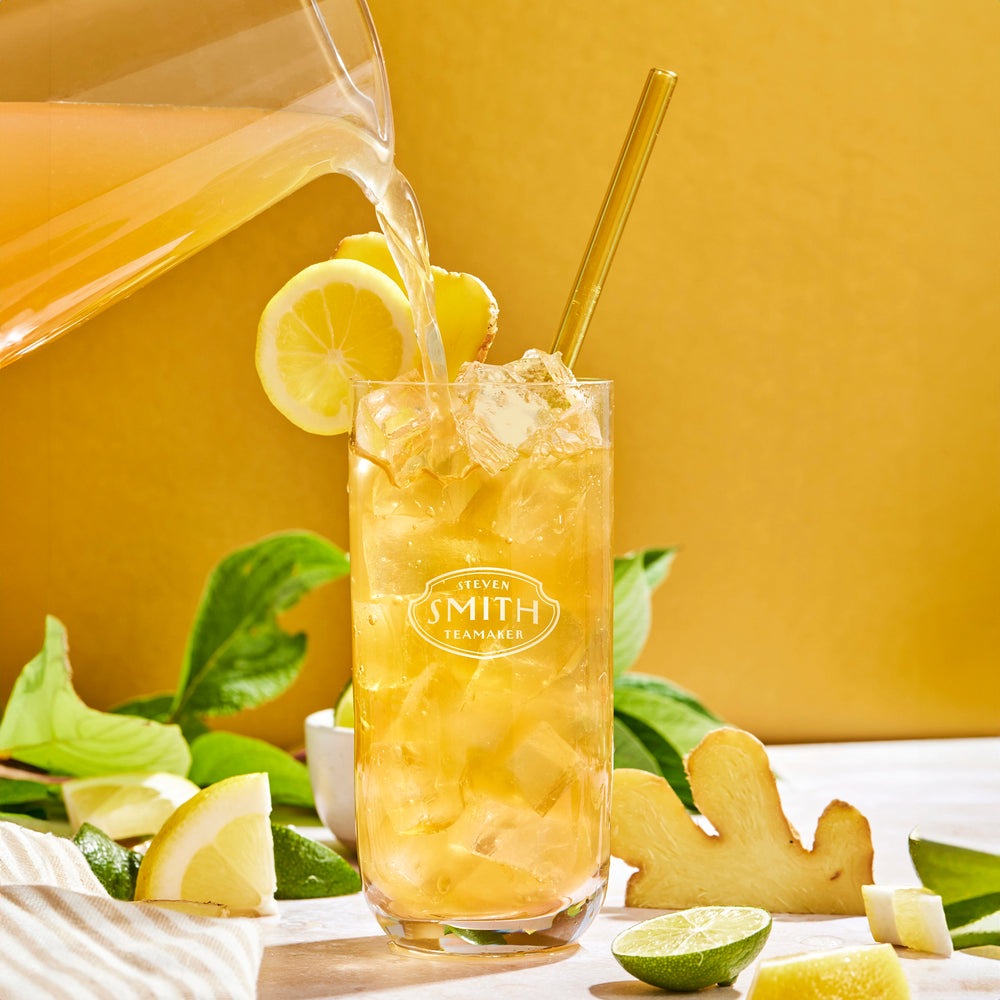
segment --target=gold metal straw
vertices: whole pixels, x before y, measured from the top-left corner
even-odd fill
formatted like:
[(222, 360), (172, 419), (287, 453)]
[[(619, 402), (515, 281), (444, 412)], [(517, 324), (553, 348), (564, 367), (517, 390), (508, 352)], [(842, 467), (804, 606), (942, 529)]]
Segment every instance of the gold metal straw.
[(649, 74), (591, 237), (563, 315), (559, 331), (553, 345), (552, 352), (561, 351), (564, 363), (571, 369), (575, 363), (599, 297), (677, 79), (675, 73), (653, 68)]

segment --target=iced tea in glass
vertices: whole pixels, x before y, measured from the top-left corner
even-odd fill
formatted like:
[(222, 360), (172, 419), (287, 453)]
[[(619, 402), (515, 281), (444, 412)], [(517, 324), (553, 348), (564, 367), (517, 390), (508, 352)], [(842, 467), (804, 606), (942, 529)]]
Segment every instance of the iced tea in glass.
[(386, 932), (402, 947), (441, 953), (515, 953), (558, 947), (576, 940), (602, 905), (608, 865), (611, 764), (611, 384), (576, 380), (557, 357), (534, 351), (507, 366), (466, 365), (459, 382), (449, 385), (409, 381), (357, 384), (350, 450), (350, 500), (359, 859), (368, 901)]

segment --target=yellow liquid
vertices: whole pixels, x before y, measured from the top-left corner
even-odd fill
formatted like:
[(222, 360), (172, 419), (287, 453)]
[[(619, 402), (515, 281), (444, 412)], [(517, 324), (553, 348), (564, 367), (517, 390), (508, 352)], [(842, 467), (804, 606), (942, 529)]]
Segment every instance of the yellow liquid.
[[(369, 900), (378, 914), (402, 921), (488, 921), (492, 918), (539, 918), (559, 912), (599, 890), (607, 874), (611, 747), (610, 606), (610, 448), (592, 448), (556, 461), (526, 455), (493, 476), (476, 465), (464, 477), (443, 481), (425, 472), (403, 489), (352, 440), (350, 501), (359, 856)], [(414, 626), (413, 605), (425, 610), (423, 622), (436, 622), (434, 638), (482, 653), (497, 633), (516, 644), (532, 623), (532, 586), (525, 591), (505, 570), (537, 580), (560, 610), (554, 629), (532, 647), (493, 658), (474, 658), (435, 645)], [(429, 581), (464, 570), (448, 590), (419, 601)]]
[[(409, 217), (408, 187), (393, 167), (390, 153), (349, 124), (331, 117), (289, 111), (59, 103), (0, 103), (0, 348), (0, 366), (65, 331), (236, 227), (320, 174), (336, 170), (353, 177), (393, 227), (397, 244), (409, 242), (409, 279), (420, 297), (419, 273), (427, 261), (419, 217)], [(433, 304), (417, 311), (425, 325)]]

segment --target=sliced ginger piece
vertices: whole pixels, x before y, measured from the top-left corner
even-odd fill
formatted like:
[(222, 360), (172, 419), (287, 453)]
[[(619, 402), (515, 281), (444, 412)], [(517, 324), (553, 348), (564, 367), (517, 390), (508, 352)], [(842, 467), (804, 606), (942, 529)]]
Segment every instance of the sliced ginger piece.
[(714, 836), (696, 824), (665, 779), (640, 770), (620, 769), (614, 771), (612, 818), (612, 853), (638, 868), (627, 883), (626, 906), (680, 909), (708, 905), (757, 906), (773, 912), (842, 914), (865, 914), (861, 886), (872, 883), (873, 850), (869, 823), (856, 808), (835, 799), (819, 818), (812, 850), (806, 850), (782, 810), (775, 779), (763, 745), (748, 732), (726, 728), (709, 732), (685, 760), (695, 805), (716, 830)]

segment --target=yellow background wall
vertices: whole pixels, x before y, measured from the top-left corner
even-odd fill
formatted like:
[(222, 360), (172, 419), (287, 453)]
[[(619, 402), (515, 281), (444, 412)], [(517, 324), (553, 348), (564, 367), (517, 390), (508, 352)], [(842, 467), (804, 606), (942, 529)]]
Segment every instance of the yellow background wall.
[[(996, 733), (1000, 706), (1000, 478), (998, 472), (1000, 169), (1000, 5), (983, 0), (684, 2), (553, 3), (372, 0), (394, 94), (399, 162), (420, 195), (436, 263), (483, 276), (502, 304), (496, 361), (550, 341), (647, 69), (654, 64), (675, 70), (681, 79), (577, 371), (617, 380), (617, 550), (677, 542), (683, 551), (655, 600), (654, 631), (639, 668), (687, 685), (724, 716), (771, 741)], [(306, 436), (269, 408), (253, 371), (253, 342), (260, 308), (289, 275), (329, 253), (342, 235), (375, 227), (372, 211), (345, 179), (323, 178), (124, 302), (0, 375), (0, 699), (41, 643), (45, 612), (67, 623), (79, 693), (98, 708), (173, 685), (205, 575), (225, 552), (275, 530), (305, 526), (347, 546), (344, 441)], [(305, 713), (330, 705), (349, 673), (348, 590), (344, 581), (312, 595), (289, 619), (310, 632), (310, 658), (297, 684), (277, 702), (229, 721), (233, 728), (296, 745)]]

